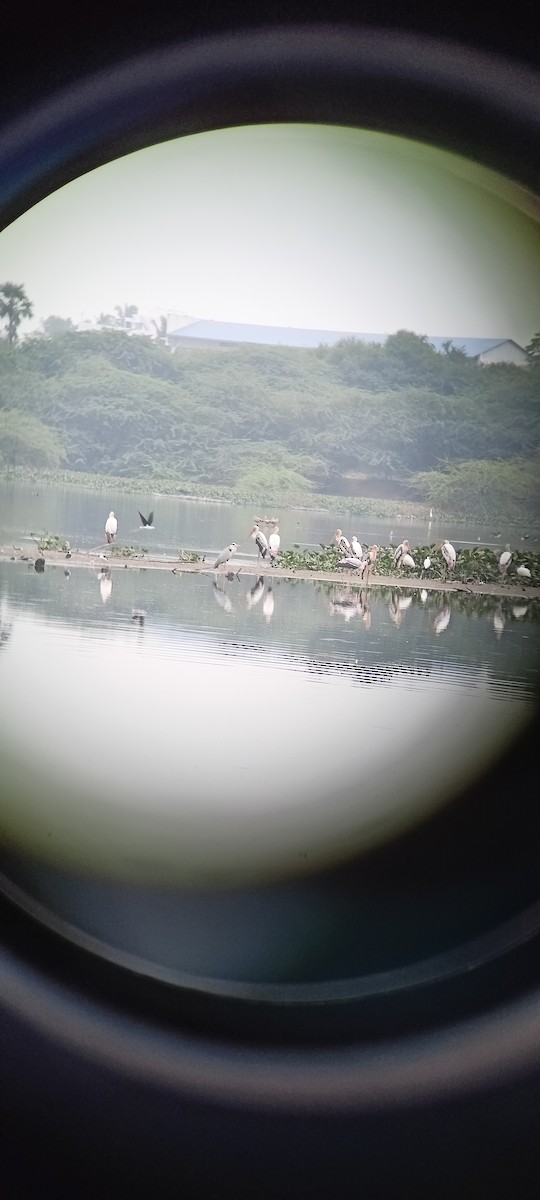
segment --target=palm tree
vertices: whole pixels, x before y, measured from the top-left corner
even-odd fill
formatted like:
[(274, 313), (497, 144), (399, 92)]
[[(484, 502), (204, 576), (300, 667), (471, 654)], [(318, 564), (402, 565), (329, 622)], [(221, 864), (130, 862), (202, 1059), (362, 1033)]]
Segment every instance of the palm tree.
[(33, 308), (22, 286), (10, 282), (6, 282), (0, 286), (0, 318), (7, 318), (5, 327), (8, 343), (11, 348), (16, 341), (18, 336), (18, 327), (23, 319), (31, 318), (33, 314)]
[(166, 342), (168, 330), (168, 320), (165, 315), (161, 315), (158, 323), (153, 318), (152, 323), (155, 327), (158, 339)]
[(138, 307), (135, 305), (124, 304), (124, 307), (116, 306), (115, 310), (118, 315), (118, 325), (122, 328), (130, 328), (132, 319), (138, 314)]

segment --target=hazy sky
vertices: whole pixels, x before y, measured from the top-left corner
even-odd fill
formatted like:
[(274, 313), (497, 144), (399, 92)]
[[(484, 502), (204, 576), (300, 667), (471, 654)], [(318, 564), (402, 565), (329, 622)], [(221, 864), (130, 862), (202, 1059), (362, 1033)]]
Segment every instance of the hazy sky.
[(0, 279), (23, 284), (35, 308), (34, 326), (51, 313), (79, 320), (130, 302), (149, 315), (169, 310), (202, 318), (387, 334), (403, 327), (432, 335), (512, 337), (524, 345), (540, 327), (540, 205), (533, 197), (482, 168), (448, 154), (386, 135), (333, 127), (294, 125), (230, 129), (187, 137), (132, 154), (80, 178), (40, 203), (0, 235)]

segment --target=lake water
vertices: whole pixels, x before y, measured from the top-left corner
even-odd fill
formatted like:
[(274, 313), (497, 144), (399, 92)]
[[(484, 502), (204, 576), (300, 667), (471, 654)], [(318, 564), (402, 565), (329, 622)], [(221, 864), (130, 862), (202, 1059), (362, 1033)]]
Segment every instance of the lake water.
[[(37, 902), (87, 934), (172, 969), (261, 979), (297, 971), (294, 945), (282, 947), (277, 969), (268, 936), (255, 936), (261, 898), (234, 915), (235, 937), (225, 936), (221, 924), (242, 888), (269, 888), (342, 863), (407, 829), (447, 803), (497, 755), (528, 722), (535, 703), (540, 632), (533, 601), (372, 589), (363, 595), (357, 588), (244, 574), (230, 581), (207, 574), (115, 570), (105, 587), (94, 570), (50, 565), (39, 575), (30, 563), (0, 563), (0, 822), (5, 874)], [(218, 547), (250, 522), (253, 512), (163, 502), (159, 516), (168, 513), (177, 544)], [(41, 508), (42, 526), (67, 534), (74, 546), (88, 544), (109, 509), (99, 497), (61, 493)], [(281, 939), (301, 936), (288, 914), (275, 915)], [(197, 898), (211, 891), (221, 899), (202, 918)], [(132, 504), (126, 496), (114, 500), (121, 521), (128, 521)], [(315, 515), (301, 515), (303, 541), (315, 533)], [(302, 916), (302, 938), (313, 938), (314, 914)], [(37, 522), (29, 499), (23, 527)], [(130, 900), (137, 888), (137, 916)], [(335, 518), (318, 532), (331, 532)]]
[[(282, 548), (290, 548), (295, 544), (312, 548), (331, 541), (337, 526), (350, 537), (354, 532), (362, 543), (397, 544), (406, 536), (412, 544), (430, 544), (448, 538), (457, 546), (481, 544), (504, 547), (507, 541), (536, 552), (540, 550), (540, 539), (525, 528), (517, 538), (503, 525), (493, 528), (473, 523), (467, 526), (428, 520), (429, 508), (424, 522), (411, 519), (405, 506), (400, 519), (352, 518), (337, 510), (284, 510), (280, 512), (255, 512), (254, 507), (214, 502), (192, 501), (150, 494), (134, 496), (111, 489), (110, 493), (100, 494), (73, 488), (34, 486), (0, 480), (0, 545), (35, 545), (35, 537), (47, 532), (67, 539), (73, 548), (94, 549), (104, 541), (104, 523), (111, 508), (118, 518), (118, 543), (145, 548), (157, 555), (177, 556), (180, 550), (203, 552), (211, 556), (233, 541), (237, 543), (241, 557), (255, 560), (254, 547), (250, 537), (254, 517), (279, 516)], [(142, 530), (138, 509), (146, 516), (153, 510), (155, 530)]]

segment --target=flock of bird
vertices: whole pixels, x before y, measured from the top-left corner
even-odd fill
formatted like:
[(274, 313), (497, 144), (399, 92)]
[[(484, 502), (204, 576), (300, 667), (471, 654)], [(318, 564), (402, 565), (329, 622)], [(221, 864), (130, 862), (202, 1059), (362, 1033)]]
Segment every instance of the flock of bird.
[[(355, 534), (349, 540), (339, 528), (335, 531), (332, 541), (344, 555), (335, 566), (340, 569), (358, 571), (363, 583), (367, 583), (380, 548), (376, 543), (364, 549)], [(277, 517), (263, 522), (274, 527), (268, 538), (256, 520), (250, 534), (257, 548), (257, 566), (264, 559), (273, 567), (278, 559), (281, 542)], [(408, 539), (404, 539), (396, 548), (393, 557), (393, 565), (396, 570), (417, 569)], [(447, 574), (454, 570), (457, 558), (456, 549), (447, 538), (436, 548), (444, 560)], [(239, 544), (232, 542), (220, 552), (213, 565), (216, 572), (230, 560), (239, 548)], [(114, 543), (118, 530), (118, 521), (112, 509), (105, 523), (105, 533), (108, 545)], [(515, 558), (509, 543), (499, 557), (499, 570), (504, 576)], [(153, 511), (146, 517), (139, 511), (141, 529), (153, 530)], [(522, 578), (531, 579), (531, 571), (521, 563), (516, 569), (516, 574)], [(430, 571), (432, 559), (427, 555), (422, 564), (424, 572)], [(40, 557), (35, 564), (37, 571), (44, 569), (45, 561)], [(70, 551), (65, 557), (71, 557)]]

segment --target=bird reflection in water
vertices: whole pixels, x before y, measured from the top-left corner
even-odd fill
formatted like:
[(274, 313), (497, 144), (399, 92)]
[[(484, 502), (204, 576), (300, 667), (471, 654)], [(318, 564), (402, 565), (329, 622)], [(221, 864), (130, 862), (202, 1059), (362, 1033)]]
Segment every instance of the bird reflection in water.
[(446, 605), (438, 614), (434, 620), (433, 625), (433, 629), (436, 635), (438, 635), (445, 631), (449, 624), (451, 616), (451, 605)]
[(213, 580), (213, 591), (214, 597), (217, 603), (225, 612), (229, 613), (233, 611), (233, 607), (231, 599), (223, 587), (218, 584), (217, 579)]
[(247, 591), (246, 596), (246, 603), (249, 610), (256, 605), (260, 600), (264, 592), (265, 582), (264, 576), (259, 576), (252, 588)]
[(505, 619), (502, 613), (500, 608), (498, 608), (493, 615), (493, 625), (497, 640), (499, 640), (504, 629), (505, 625)]
[(112, 580), (110, 568), (102, 567), (98, 575), (101, 599), (104, 604), (108, 602), (112, 593)]
[(528, 610), (528, 605), (515, 605), (512, 609), (512, 614), (515, 619), (518, 620), (522, 618), (527, 614)]
[(405, 613), (412, 603), (412, 596), (402, 596), (397, 592), (393, 592), (388, 607), (389, 615), (398, 629), (402, 624)]
[(263, 602), (263, 614), (268, 624), (271, 620), (274, 612), (274, 593), (270, 584), (266, 591)]

